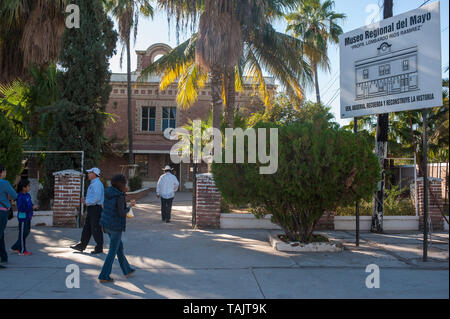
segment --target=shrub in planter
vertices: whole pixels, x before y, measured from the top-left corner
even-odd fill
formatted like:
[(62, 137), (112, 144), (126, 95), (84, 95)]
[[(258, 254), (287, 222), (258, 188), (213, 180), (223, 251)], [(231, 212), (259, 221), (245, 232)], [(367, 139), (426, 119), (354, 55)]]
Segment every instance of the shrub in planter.
[[(258, 168), (268, 166), (257, 161), (256, 165), (248, 162), (241, 164), (212, 163), (212, 171), (216, 184), (225, 200), (236, 205), (249, 203), (253, 207), (257, 207), (257, 215), (272, 214), (272, 222), (280, 226), (291, 241), (308, 242), (312, 240), (312, 233), (315, 225), (325, 211), (331, 211), (340, 206), (347, 206), (358, 200), (371, 198), (380, 177), (379, 165), (370, 145), (362, 138), (352, 133), (343, 130), (325, 120), (296, 122), (284, 125), (260, 122), (254, 128), (278, 128), (278, 169), (275, 174), (261, 175)], [(269, 143), (265, 144), (269, 155)], [(248, 150), (247, 143), (244, 148)]]
[(229, 204), (222, 198), (221, 197), (220, 209), (221, 213), (229, 213), (231, 212), (231, 208)]
[(131, 192), (133, 192), (139, 190), (142, 188), (142, 184), (143, 184), (142, 180), (140, 176), (136, 175), (136, 176), (129, 178), (128, 183)]

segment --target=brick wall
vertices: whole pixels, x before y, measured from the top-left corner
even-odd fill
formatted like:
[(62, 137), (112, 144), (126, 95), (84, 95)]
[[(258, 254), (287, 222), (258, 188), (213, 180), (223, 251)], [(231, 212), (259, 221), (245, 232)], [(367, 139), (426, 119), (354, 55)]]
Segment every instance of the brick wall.
[(53, 225), (57, 227), (76, 227), (76, 219), (79, 212), (79, 208), (81, 191), (81, 181), (83, 174), (80, 172), (72, 170), (66, 170), (64, 171), (56, 172), (53, 174), (55, 177), (54, 202), (53, 209)]
[[(444, 221), (439, 207), (443, 207), (442, 192), (442, 180), (437, 178), (429, 178), (428, 199), (428, 213), (431, 218), (432, 228), (433, 231), (440, 231), (444, 230)], [(424, 214), (423, 199), (424, 194), (423, 189), (423, 178), (418, 178), (417, 181), (418, 189), (419, 219), (419, 224), (420, 230), (423, 230), (423, 224), (424, 226), (423, 218)]]
[(212, 174), (208, 173), (204, 174), (197, 174), (197, 188), (196, 211), (196, 226), (199, 228), (220, 228), (220, 206), (221, 196), (215, 184)]

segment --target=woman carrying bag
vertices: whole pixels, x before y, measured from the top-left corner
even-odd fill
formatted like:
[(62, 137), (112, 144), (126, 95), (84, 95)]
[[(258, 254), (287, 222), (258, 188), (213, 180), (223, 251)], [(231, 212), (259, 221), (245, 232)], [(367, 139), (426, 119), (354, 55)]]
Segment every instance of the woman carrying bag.
[(18, 195), (7, 180), (5, 180), (6, 174), (6, 170), (4, 166), (0, 164), (0, 263), (0, 269), (7, 268), (1, 264), (6, 264), (8, 261), (8, 256), (6, 250), (4, 239), (4, 231), (6, 227), (11, 210), (10, 200), (16, 200)]
[(127, 278), (136, 271), (129, 264), (124, 254), (124, 249), (121, 237), (126, 228), (126, 222), (127, 214), (131, 207), (135, 205), (135, 201), (131, 202), (130, 207), (126, 206), (125, 194), (127, 181), (125, 176), (121, 175), (115, 175), (111, 181), (111, 187), (108, 187), (105, 191), (105, 196), (104, 205), (100, 222), (104, 232), (110, 236), (110, 245), (109, 250), (100, 274), (98, 278), (101, 283), (106, 283), (114, 281), (110, 276), (112, 270), (112, 266), (116, 255), (117, 255), (122, 272)]

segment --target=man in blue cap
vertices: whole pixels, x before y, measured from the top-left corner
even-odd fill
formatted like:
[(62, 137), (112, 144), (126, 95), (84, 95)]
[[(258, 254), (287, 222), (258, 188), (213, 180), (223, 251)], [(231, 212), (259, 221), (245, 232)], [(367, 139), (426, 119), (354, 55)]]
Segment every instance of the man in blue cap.
[(91, 182), (86, 194), (86, 198), (81, 200), (87, 207), (87, 214), (81, 237), (81, 242), (74, 246), (71, 246), (72, 249), (77, 250), (81, 252), (84, 251), (89, 243), (91, 236), (93, 236), (97, 244), (94, 251), (90, 254), (98, 254), (103, 252), (103, 233), (99, 224), (102, 212), (102, 207), (104, 200), (104, 187), (100, 179), (100, 169), (96, 168), (91, 168), (93, 169), (87, 170), (88, 178)]

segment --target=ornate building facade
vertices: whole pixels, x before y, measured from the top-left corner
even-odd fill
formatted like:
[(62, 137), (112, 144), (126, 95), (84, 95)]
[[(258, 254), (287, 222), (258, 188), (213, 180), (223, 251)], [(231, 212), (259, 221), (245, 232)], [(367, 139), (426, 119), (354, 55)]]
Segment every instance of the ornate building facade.
[[(183, 109), (178, 107), (176, 102), (177, 84), (175, 83), (163, 91), (159, 88), (160, 76), (149, 77), (146, 82), (135, 85), (140, 72), (149, 65), (154, 62), (157, 57), (168, 53), (172, 50), (167, 44), (154, 44), (144, 51), (136, 51), (137, 57), (137, 69), (131, 74), (132, 84), (132, 106), (133, 130), (135, 162), (138, 166), (137, 172), (142, 178), (146, 187), (154, 188), (164, 166), (170, 165), (175, 169), (176, 175), (180, 182), (181, 190), (192, 190), (192, 176), (193, 169), (192, 164), (173, 164), (170, 158), (170, 150), (176, 142), (166, 139), (163, 134), (164, 130), (169, 127), (174, 128), (183, 126), (191, 120), (199, 119), (206, 120), (211, 108), (211, 91), (208, 84), (201, 90), (197, 101), (190, 109)], [(126, 144), (126, 150), (119, 156), (109, 156), (100, 163), (104, 178), (109, 179), (116, 173), (127, 173), (128, 155), (127, 142), (128, 136), (127, 97), (127, 73), (114, 73), (111, 77), (112, 90), (106, 112), (114, 115), (115, 120), (108, 120), (105, 126), (105, 136), (114, 137)], [(243, 92), (236, 94), (236, 107), (248, 113), (260, 110), (264, 108), (259, 99), (254, 96), (251, 84), (245, 84)], [(266, 77), (266, 82), (271, 89), (275, 90), (274, 80)], [(200, 172), (204, 172), (207, 165), (200, 165)]]

